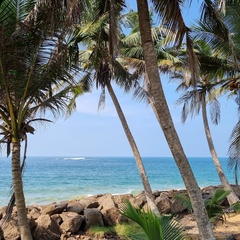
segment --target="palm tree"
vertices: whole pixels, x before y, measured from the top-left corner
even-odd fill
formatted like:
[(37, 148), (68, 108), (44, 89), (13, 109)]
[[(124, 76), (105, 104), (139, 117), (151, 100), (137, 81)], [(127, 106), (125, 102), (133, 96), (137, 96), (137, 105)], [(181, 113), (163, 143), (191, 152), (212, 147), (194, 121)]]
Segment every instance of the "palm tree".
[[(0, 126), (2, 138), (1, 143), (7, 145), (7, 155), (12, 154), (12, 176), (14, 195), (16, 200), (18, 223), (20, 231), (21, 239), (28, 240), (32, 239), (27, 216), (25, 199), (23, 189), (21, 162), (20, 158), (21, 152), (21, 142), (26, 140), (29, 133), (33, 134), (35, 130), (33, 126), (34, 122), (41, 122), (50, 121), (42, 117), (46, 111), (56, 117), (66, 108), (70, 97), (68, 93), (74, 80), (72, 76), (75, 72), (67, 63), (67, 48), (63, 38), (68, 32), (59, 33), (64, 19), (63, 15), (60, 16), (58, 12), (51, 16), (47, 15), (49, 10), (44, 4), (41, 4), (41, 8), (30, 17), (35, 6), (35, 1), (20, 1), (2, 0), (0, 4), (0, 65)], [(54, 25), (52, 21), (55, 18), (59, 19)]]
[[(172, 120), (164, 94), (159, 75), (156, 55), (154, 49), (152, 40), (148, 6), (148, 2), (145, 0), (137, 0), (138, 13), (139, 17), (139, 24), (144, 55), (144, 59), (146, 66), (147, 75), (149, 80), (149, 85), (148, 92), (154, 104), (153, 109), (159, 122), (174, 158), (179, 169), (191, 200), (201, 239), (215, 239), (212, 227), (209, 221), (200, 190), (197, 183), (185, 154)], [(156, 8), (163, 18), (165, 20), (164, 23), (177, 31), (178, 38), (176, 39), (178, 43), (181, 43), (183, 37), (189, 30), (185, 25), (181, 15), (179, 3), (166, 1), (153, 1)], [(187, 36), (187, 45), (192, 57), (191, 60), (195, 60), (195, 56), (194, 52), (190, 50), (192, 44), (191, 39)], [(194, 78), (198, 78), (198, 66), (195, 64), (191, 64), (192, 68), (190, 69), (196, 69)]]
[(134, 87), (137, 83), (129, 72), (125, 70), (123, 66), (115, 59), (114, 55), (117, 54), (116, 44), (117, 38), (115, 31), (112, 30), (109, 21), (111, 21), (111, 17), (117, 19), (118, 16), (123, 7), (122, 3), (114, 5), (115, 10), (112, 9), (112, 1), (106, 1), (100, 4), (99, 1), (91, 1), (91, 5), (85, 12), (85, 17), (83, 17), (84, 25), (81, 25), (80, 30), (77, 32), (76, 37), (73, 41), (75, 46), (80, 42), (87, 44), (87, 50), (78, 50), (79, 56), (79, 61), (81, 65), (87, 73), (83, 80), (86, 89), (90, 89), (86, 85), (92, 85), (92, 81), (96, 81), (96, 87), (102, 89), (99, 104), (99, 108), (101, 108), (105, 101), (105, 87), (107, 89), (113, 102), (126, 136), (133, 152), (143, 185), (147, 200), (148, 205), (152, 212), (158, 216), (160, 216), (152, 191), (137, 145), (134, 139), (118, 100), (112, 86), (111, 81), (115, 80), (116, 84), (122, 87), (127, 91)]
[(214, 88), (216, 84), (213, 82), (209, 81), (209, 77), (207, 75), (203, 75), (201, 83), (200, 81), (196, 88), (188, 88), (187, 92), (178, 99), (177, 104), (183, 104), (182, 111), (182, 121), (185, 122), (188, 114), (194, 115), (199, 113), (200, 109), (202, 109), (202, 116), (204, 127), (205, 133), (212, 159), (218, 174), (220, 180), (224, 189), (229, 191), (231, 193), (227, 197), (230, 206), (240, 200), (239, 199), (233, 190), (226, 177), (223, 170), (216, 151), (213, 141), (208, 121), (206, 105), (207, 105), (207, 99), (210, 106), (211, 114), (211, 119), (214, 124), (218, 124), (220, 115), (220, 108), (219, 103), (215, 97), (211, 95), (211, 92)]
[[(202, 20), (199, 24), (195, 31), (196, 39), (200, 39), (206, 42), (210, 45), (213, 50), (214, 54), (216, 54), (223, 59), (228, 67), (229, 68), (225, 70), (222, 82), (222, 93), (225, 93), (230, 90), (231, 91), (230, 96), (237, 95), (236, 102), (239, 106), (239, 60), (240, 48), (239, 49), (240, 40), (239, 42), (240, 37), (239, 32), (240, 27), (239, 22), (239, 16), (240, 6), (239, 1), (220, 1), (219, 9), (223, 12), (216, 11), (216, 5), (209, 3), (207, 9), (211, 9), (211, 11), (206, 11), (203, 16)], [(228, 151), (229, 156), (229, 160), (228, 164), (230, 168), (234, 169), (235, 175), (236, 183), (237, 185), (237, 174), (239, 166), (240, 161), (239, 150), (240, 145), (239, 142), (240, 135), (239, 126), (239, 120), (232, 132), (230, 136), (230, 145)]]
[[(223, 74), (228, 68), (225, 63), (225, 60), (214, 57), (207, 57), (212, 55), (211, 54), (209, 46), (199, 40), (197, 54), (201, 64), (201, 71), (205, 73), (201, 82), (198, 83), (197, 88), (193, 87), (179, 99), (178, 104), (183, 104), (182, 119), (184, 123), (188, 113), (199, 113), (201, 102), (203, 107), (202, 109), (205, 126), (206, 135), (212, 157), (221, 181), (225, 189), (233, 192), (227, 196), (230, 204), (231, 205), (239, 200), (225, 176), (216, 152), (211, 135), (206, 113), (206, 101), (203, 95), (209, 93), (210, 95), (210, 88), (212, 88), (216, 85), (211, 85), (207, 80), (210, 74), (217, 79), (216, 75)], [(140, 75), (144, 75), (145, 70), (144, 65), (142, 48), (140, 42), (140, 36), (138, 24), (137, 13), (132, 11), (131, 14), (126, 15), (124, 19), (125, 25), (132, 29), (129, 35), (125, 37), (121, 41), (123, 45), (121, 48), (122, 55), (127, 57), (122, 59), (125, 65), (133, 69)], [(161, 72), (170, 71), (170, 74), (178, 78), (181, 76), (181, 70), (186, 64), (184, 59), (174, 57), (171, 53), (177, 54), (170, 48), (166, 48), (167, 41), (166, 36), (167, 29), (162, 27), (156, 27), (151, 30), (152, 31), (154, 47), (156, 52), (159, 67)], [(219, 106), (216, 98), (213, 98), (210, 105), (214, 107), (211, 115), (216, 124), (219, 120)], [(180, 85), (184, 90), (189, 88), (184, 82)], [(182, 57), (186, 57), (184, 53)], [(200, 101), (196, 101), (197, 98)]]

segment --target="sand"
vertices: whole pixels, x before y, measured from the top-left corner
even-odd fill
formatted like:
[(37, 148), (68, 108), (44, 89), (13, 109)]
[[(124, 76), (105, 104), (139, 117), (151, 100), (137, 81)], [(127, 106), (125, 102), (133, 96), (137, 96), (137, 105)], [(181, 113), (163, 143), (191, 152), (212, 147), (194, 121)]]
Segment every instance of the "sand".
[[(219, 223), (214, 227), (214, 231), (216, 238), (216, 239), (221, 240), (227, 240), (225, 239), (234, 240), (240, 240), (240, 213), (238, 214), (230, 213), (232, 214), (226, 214), (225, 217), (225, 222), (223, 223)], [(180, 222), (185, 229), (185, 231), (190, 238), (189, 239), (195, 240), (199, 239), (198, 236), (199, 233), (198, 230), (194, 216), (191, 214), (185, 214), (181, 216), (180, 217)]]

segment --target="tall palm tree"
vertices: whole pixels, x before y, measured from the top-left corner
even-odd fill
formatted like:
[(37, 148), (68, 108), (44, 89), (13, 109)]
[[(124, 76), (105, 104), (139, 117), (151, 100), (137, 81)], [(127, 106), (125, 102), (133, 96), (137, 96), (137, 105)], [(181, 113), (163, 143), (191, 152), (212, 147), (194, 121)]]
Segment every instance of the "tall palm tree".
[[(49, 16), (49, 9), (42, 3), (40, 11), (35, 11), (36, 15), (31, 15), (35, 6), (35, 1), (20, 1), (2, 0), (0, 3), (0, 100), (0, 126), (2, 138), (0, 144), (7, 144), (7, 155), (12, 154), (12, 176), (14, 195), (16, 200), (18, 223), (20, 231), (21, 239), (28, 240), (32, 239), (27, 216), (25, 199), (23, 189), (21, 162), (20, 158), (21, 152), (21, 142), (26, 140), (29, 133), (34, 134), (34, 123), (39, 122), (50, 121), (43, 118), (45, 112), (52, 113), (53, 117), (57, 117), (67, 106), (69, 99), (68, 93), (70, 89), (69, 85), (74, 85), (72, 74), (76, 72), (67, 63), (67, 48), (63, 37), (68, 33), (65, 31), (60, 34), (64, 17), (57, 12), (53, 15)], [(61, 4), (60, 0), (57, 7), (60, 9)], [(55, 18), (56, 23), (51, 22)]]
[(198, 83), (197, 88), (187, 87), (186, 85), (187, 92), (182, 95), (177, 101), (177, 105), (181, 104), (183, 105), (182, 110), (182, 121), (185, 122), (187, 118), (188, 114), (199, 114), (200, 109), (202, 109), (202, 116), (204, 127), (205, 133), (212, 159), (218, 174), (220, 180), (224, 189), (230, 191), (230, 193), (227, 197), (230, 206), (240, 200), (239, 199), (233, 190), (225, 175), (219, 159), (214, 145), (209, 125), (208, 121), (207, 112), (207, 103), (209, 103), (211, 112), (211, 119), (214, 124), (218, 124), (220, 116), (220, 108), (219, 103), (216, 98), (211, 93), (216, 85), (216, 83), (209, 81), (209, 76), (207, 75), (202, 76), (202, 81)]
[[(78, 50), (79, 56), (79, 61), (81, 65), (87, 73), (83, 80), (85, 86), (90, 84), (92, 86), (92, 81), (96, 81), (96, 87), (102, 89), (99, 104), (99, 108), (101, 108), (105, 101), (105, 88), (107, 89), (113, 102), (124, 131), (132, 150), (140, 174), (147, 200), (148, 205), (152, 212), (158, 216), (160, 216), (159, 210), (157, 208), (150, 184), (143, 163), (141, 156), (125, 117), (115, 93), (111, 83), (113, 80), (127, 91), (134, 87), (138, 83), (129, 72), (125, 70), (123, 66), (114, 58), (117, 53), (116, 41), (118, 37), (117, 27), (117, 23), (110, 23), (113, 17), (116, 21), (123, 7), (123, 3), (121, 1), (114, 5), (114, 10), (112, 7), (113, 1), (105, 1), (104, 3), (97, 1), (91, 1), (91, 6), (88, 7), (83, 18), (86, 22), (80, 28), (76, 35), (74, 42), (75, 47), (79, 43), (84, 43), (88, 46), (86, 50)], [(116, 30), (113, 30), (111, 24), (114, 24)]]
[[(223, 80), (222, 90), (223, 94), (230, 90), (231, 91), (230, 96), (237, 95), (236, 102), (239, 107), (239, 76), (240, 68), (239, 70), (240, 48), (240, 33), (239, 17), (240, 5), (239, 1), (219, 1), (221, 7), (217, 8), (217, 5), (211, 4), (209, 2), (209, 8), (206, 9), (212, 9), (211, 14), (207, 10), (204, 15), (195, 32), (196, 38), (206, 42), (210, 45), (216, 55), (216, 52), (220, 57), (226, 61), (228, 68), (225, 72), (224, 78), (226, 79), (225, 84)], [(238, 122), (234, 128), (230, 136), (230, 145), (228, 151), (229, 156), (229, 160), (228, 164), (230, 168), (234, 169), (236, 182), (237, 185), (237, 176), (239, 167), (240, 159), (239, 151), (240, 143), (239, 145), (240, 133), (239, 128), (240, 124), (238, 119)], [(223, 10), (219, 13), (218, 9)]]
[[(149, 93), (154, 104), (154, 111), (162, 129), (169, 146), (180, 172), (188, 192), (193, 208), (199, 230), (201, 240), (202, 239), (215, 239), (212, 227), (209, 221), (202, 197), (201, 193), (186, 156), (183, 149), (177, 133), (175, 129), (162, 87), (158, 70), (157, 60), (152, 41), (150, 21), (149, 17), (148, 2), (145, 0), (137, 0), (137, 4), (139, 17), (139, 24), (144, 55), (144, 59), (146, 66), (147, 75), (149, 80)], [(179, 2), (159, 1), (153, 1), (156, 8), (165, 21), (164, 23), (177, 31), (178, 35), (177, 42), (181, 43), (183, 37), (189, 30), (185, 25), (181, 15), (179, 4)], [(189, 48), (189, 52), (192, 43), (190, 38), (187, 38), (187, 44)], [(196, 68), (195, 74), (199, 73), (197, 65), (192, 64), (192, 69)], [(191, 60), (194, 60), (195, 56), (192, 50), (191, 53)], [(197, 75), (193, 77), (197, 77)]]

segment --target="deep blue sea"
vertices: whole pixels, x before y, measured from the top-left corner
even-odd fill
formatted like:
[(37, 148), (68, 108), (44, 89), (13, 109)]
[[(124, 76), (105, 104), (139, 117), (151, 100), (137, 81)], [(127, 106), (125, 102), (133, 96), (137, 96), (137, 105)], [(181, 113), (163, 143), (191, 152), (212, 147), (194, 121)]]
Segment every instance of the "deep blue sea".
[[(101, 193), (109, 193), (116, 194), (131, 193), (135, 194), (143, 190), (141, 180), (133, 157), (79, 157), (27, 157), (23, 178), (24, 180), (24, 191), (27, 204), (46, 204), (56, 201), (69, 200), (77, 197), (91, 195)], [(180, 174), (173, 158), (169, 157), (144, 157), (143, 160), (150, 183), (153, 190), (164, 190), (185, 188)], [(189, 161), (199, 185), (201, 187), (220, 184), (217, 173), (215, 169), (211, 158), (203, 158), (191, 157)], [(11, 179), (11, 158), (0, 157), (0, 206), (6, 205), (10, 197)], [(234, 179), (233, 172), (228, 169), (227, 164), (227, 158), (219, 158), (230, 183), (234, 183)]]

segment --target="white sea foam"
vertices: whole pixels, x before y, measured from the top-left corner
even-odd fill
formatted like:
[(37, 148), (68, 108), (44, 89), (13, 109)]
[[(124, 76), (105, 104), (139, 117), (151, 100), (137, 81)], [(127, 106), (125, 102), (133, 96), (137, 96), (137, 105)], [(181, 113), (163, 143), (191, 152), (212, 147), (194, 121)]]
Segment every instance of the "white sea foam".
[(83, 157), (74, 157), (70, 158), (64, 158), (64, 160), (85, 160), (85, 158)]

